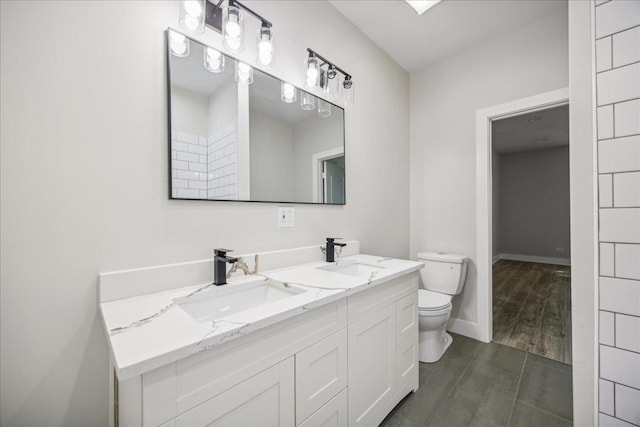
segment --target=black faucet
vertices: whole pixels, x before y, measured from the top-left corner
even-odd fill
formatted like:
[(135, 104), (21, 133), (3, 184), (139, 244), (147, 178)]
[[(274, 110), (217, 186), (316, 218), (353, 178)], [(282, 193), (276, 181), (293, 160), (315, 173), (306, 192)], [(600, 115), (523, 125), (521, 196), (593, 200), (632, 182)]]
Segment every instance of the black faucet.
[(232, 252), (232, 250), (220, 248), (214, 250), (214, 278), (215, 276), (214, 283), (216, 285), (226, 285), (226, 263), (233, 263), (237, 262), (238, 258), (229, 257), (225, 254), (228, 252)]
[(342, 247), (346, 246), (346, 243), (337, 243), (334, 241), (341, 238), (327, 238), (326, 241), (326, 262), (334, 262), (335, 245), (336, 246)]

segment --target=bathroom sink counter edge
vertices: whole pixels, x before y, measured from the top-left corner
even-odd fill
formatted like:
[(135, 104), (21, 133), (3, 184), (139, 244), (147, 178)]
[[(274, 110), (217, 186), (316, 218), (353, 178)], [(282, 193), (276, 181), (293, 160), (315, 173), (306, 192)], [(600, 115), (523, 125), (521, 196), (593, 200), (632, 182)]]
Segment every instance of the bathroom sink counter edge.
[[(115, 369), (120, 380), (135, 377), (193, 354), (207, 350), (330, 303), (381, 285), (394, 279), (419, 270), (424, 266), (421, 262), (358, 254), (344, 256), (334, 263), (315, 261), (261, 272), (257, 275), (231, 277), (228, 284), (219, 289), (208, 282), (104, 302), (100, 306)], [(207, 294), (221, 289), (233, 291), (260, 282), (268, 282), (296, 289), (291, 296), (211, 320), (200, 322), (186, 312), (179, 304), (185, 297), (206, 298)]]

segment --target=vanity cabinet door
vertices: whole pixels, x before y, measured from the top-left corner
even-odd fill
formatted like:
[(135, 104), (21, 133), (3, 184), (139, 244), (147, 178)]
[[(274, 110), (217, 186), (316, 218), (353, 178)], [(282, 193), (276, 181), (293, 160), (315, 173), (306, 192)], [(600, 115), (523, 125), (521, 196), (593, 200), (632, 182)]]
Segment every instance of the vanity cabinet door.
[(414, 292), (398, 300), (396, 304), (397, 322), (397, 344), (399, 345), (414, 335), (418, 332), (418, 298), (417, 293)]
[(417, 332), (412, 336), (407, 339), (397, 347), (397, 386), (399, 391), (406, 392), (414, 391), (418, 389), (419, 353)]
[(349, 423), (350, 427), (378, 425), (384, 418), (396, 390), (397, 367), (396, 362), (396, 304), (392, 304), (350, 325), (348, 332), (349, 385), (348, 389), (349, 407)]
[(294, 427), (294, 365), (293, 356), (265, 370), (177, 417), (175, 427), (214, 426), (224, 427), (229, 426)]
[(347, 386), (347, 332), (345, 328), (296, 354), (296, 418), (298, 425), (321, 407)]

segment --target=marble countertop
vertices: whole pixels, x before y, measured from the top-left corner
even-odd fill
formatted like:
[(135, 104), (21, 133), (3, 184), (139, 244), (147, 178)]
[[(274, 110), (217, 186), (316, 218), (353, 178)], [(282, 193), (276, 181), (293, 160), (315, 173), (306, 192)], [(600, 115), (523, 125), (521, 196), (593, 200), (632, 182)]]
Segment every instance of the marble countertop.
[[(220, 287), (207, 283), (106, 302), (100, 305), (114, 364), (120, 380), (130, 378), (224, 343), (241, 336), (285, 320), (309, 310), (359, 292), (420, 269), (424, 265), (420, 262), (358, 254), (342, 258), (335, 263), (317, 262), (263, 272), (255, 275), (232, 277), (227, 285)], [(300, 293), (285, 298), (212, 320), (198, 321), (184, 310), (180, 304), (190, 300), (200, 300), (240, 290), (248, 285), (266, 281), (281, 282)], [(352, 267), (354, 272), (346, 274), (337, 270)]]

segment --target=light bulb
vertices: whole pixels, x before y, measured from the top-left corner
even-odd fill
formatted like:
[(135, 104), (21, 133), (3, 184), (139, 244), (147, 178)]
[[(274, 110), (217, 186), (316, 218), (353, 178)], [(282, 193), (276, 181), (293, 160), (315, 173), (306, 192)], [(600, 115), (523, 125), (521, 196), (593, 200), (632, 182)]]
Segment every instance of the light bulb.
[[(272, 62), (273, 56), (273, 50), (271, 42), (268, 38), (263, 38), (258, 45), (258, 54), (259, 62), (264, 65), (268, 65)], [(266, 37), (268, 36), (263, 36)]]
[(220, 52), (214, 49), (207, 47), (204, 52), (204, 68), (214, 73), (219, 73), (224, 71), (224, 58)]
[(281, 85), (281, 100), (287, 103), (292, 103), (296, 101), (296, 89), (292, 84), (284, 82), (282, 82)]
[(173, 31), (169, 31), (169, 47), (172, 54), (179, 57), (185, 57), (189, 55), (189, 40), (183, 35), (179, 33)]
[(249, 84), (253, 84), (253, 68), (248, 65), (242, 62), (236, 62), (236, 81), (240, 83)]
[(196, 31), (199, 27), (200, 23), (199, 19), (196, 17), (191, 16), (187, 15), (183, 20), (184, 28), (192, 32)]
[(202, 7), (201, 2), (200, 2), (196, 0), (186, 0), (184, 3), (184, 8), (186, 13), (191, 16), (195, 17), (199, 17), (201, 15), (202, 11)]
[(229, 19), (229, 20), (226, 25), (225, 29), (227, 34), (230, 38), (238, 38), (240, 34), (240, 27), (238, 24), (237, 20), (237, 16), (231, 15), (230, 14)]
[(307, 87), (308, 87), (311, 89), (315, 88), (317, 82), (315, 78), (307, 78), (306, 83)]
[(204, 32), (204, 0), (183, 0), (181, 3), (179, 23), (187, 32), (199, 34)]
[(170, 31), (170, 38), (171, 42), (176, 43), (183, 43), (186, 39), (187, 38), (183, 35), (174, 31)]
[(221, 53), (218, 51), (214, 49), (207, 47), (206, 51), (208, 59), (211, 61), (215, 60), (219, 60), (221, 56)]
[(243, 28), (244, 24), (244, 20), (242, 12), (240, 9), (234, 6), (228, 6), (223, 11), (223, 34), (224, 38), (223, 42), (223, 46), (227, 49), (238, 52), (243, 50), (244, 40)]

